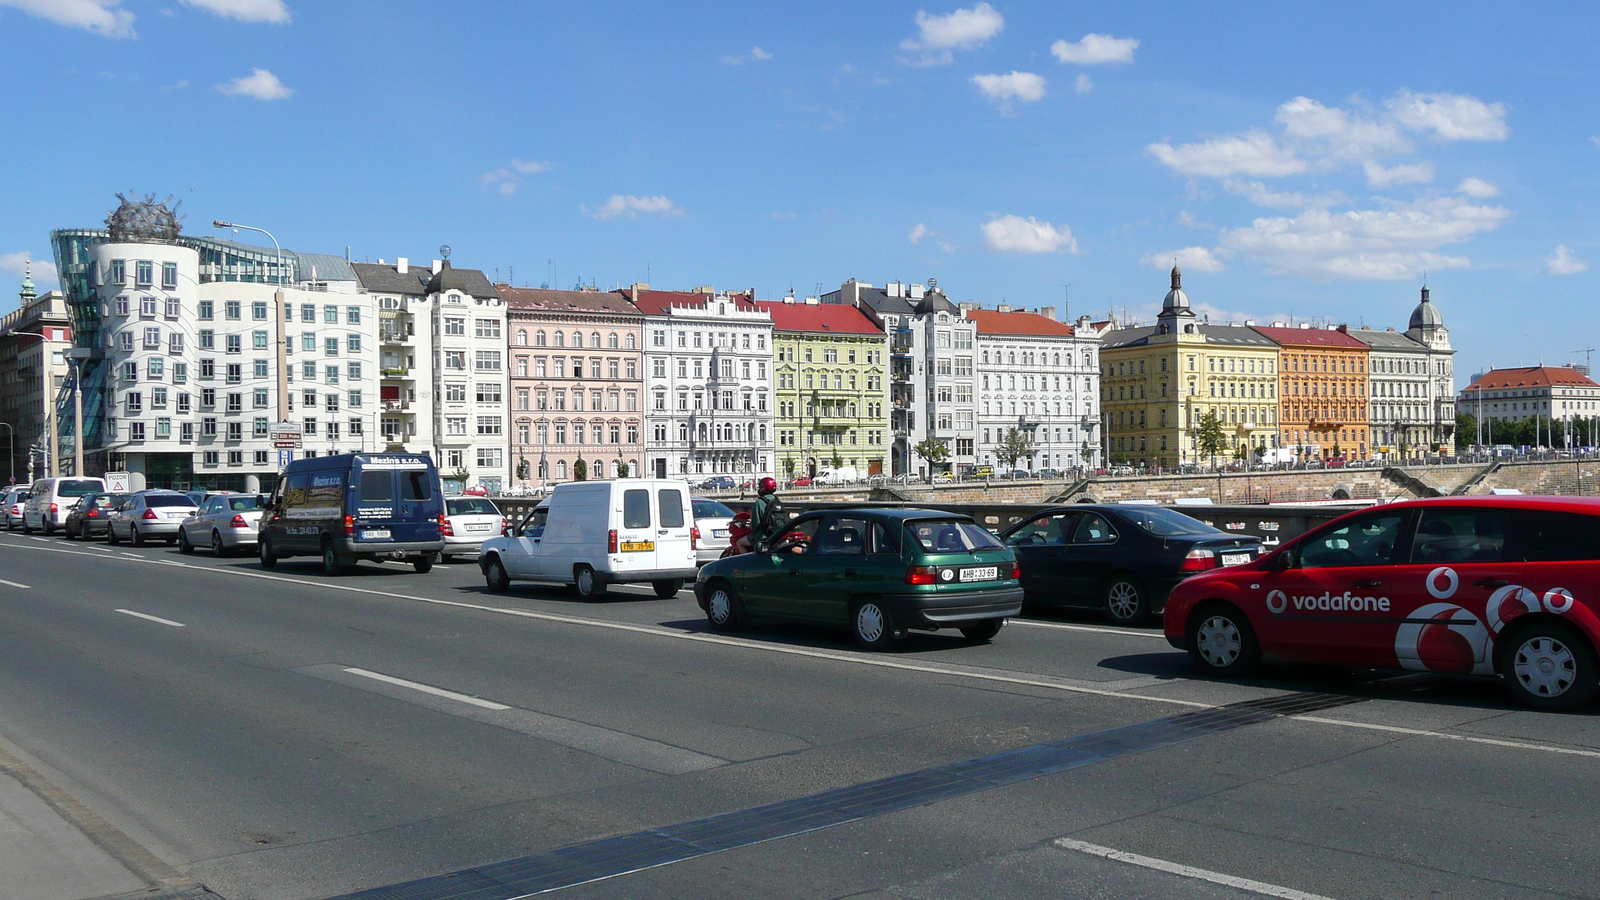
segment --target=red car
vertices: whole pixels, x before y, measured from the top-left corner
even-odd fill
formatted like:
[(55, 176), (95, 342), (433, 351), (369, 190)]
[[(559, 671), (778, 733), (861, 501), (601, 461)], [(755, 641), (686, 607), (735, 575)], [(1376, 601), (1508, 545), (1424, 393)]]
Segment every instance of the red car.
[(1252, 563), (1197, 575), (1175, 586), (1164, 610), (1165, 637), (1175, 647), (1187, 650), (1201, 668), (1216, 675), (1244, 675), (1262, 658), (1424, 672), (1502, 676), (1519, 702), (1544, 709), (1573, 709), (1589, 703), (1599, 689), (1596, 648), (1600, 646), (1600, 500), (1561, 497), (1507, 496), (1423, 500), (1374, 507), (1333, 520)]

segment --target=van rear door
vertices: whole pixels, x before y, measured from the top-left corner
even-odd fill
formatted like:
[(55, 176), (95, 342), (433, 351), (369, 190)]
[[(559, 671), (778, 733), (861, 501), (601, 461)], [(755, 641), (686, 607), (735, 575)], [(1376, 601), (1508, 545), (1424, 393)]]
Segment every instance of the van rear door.
[(393, 526), (394, 540), (408, 542), (434, 541), (439, 539), (438, 517), (442, 511), (442, 502), (437, 494), (434, 473), (426, 467), (400, 469), (396, 471), (398, 506), (398, 516)]
[(352, 539), (355, 544), (402, 540), (394, 531), (396, 522), (397, 498), (396, 472), (392, 468), (368, 465), (354, 469), (351, 487), (354, 502), (349, 505), (350, 513), (357, 521)]
[(681, 487), (669, 483), (656, 488), (657, 525), (656, 532), (656, 552), (655, 569), (691, 569), (695, 567), (696, 557), (691, 538), (693, 519), (686, 490)]

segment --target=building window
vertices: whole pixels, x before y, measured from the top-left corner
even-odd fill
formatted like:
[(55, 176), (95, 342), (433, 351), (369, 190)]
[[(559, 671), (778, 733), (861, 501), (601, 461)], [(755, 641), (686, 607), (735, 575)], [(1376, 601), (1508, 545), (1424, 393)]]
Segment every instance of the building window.
[(181, 299), (176, 297), (167, 297), (164, 303), (164, 315), (168, 318), (176, 318), (180, 316), (181, 312)]
[(269, 377), (268, 362), (264, 359), (258, 359), (253, 361), (253, 371), (254, 377), (263, 379)]
[[(346, 395), (348, 406), (352, 408), (360, 408), (362, 405), (362, 391), (358, 389), (346, 391)], [(352, 434), (357, 433), (352, 430)]]
[(494, 447), (487, 448), (479, 447), (476, 452), (478, 468), (499, 468), (502, 463), (502, 448)]
[(129, 313), (129, 299), (126, 295), (122, 295), (115, 298), (113, 305), (114, 314), (120, 316), (127, 316)]
[[(497, 383), (478, 383), (476, 393), (476, 402), (481, 403), (500, 403), (502, 399), (502, 386)], [(526, 390), (520, 392), (525, 396)]]
[(252, 304), (252, 318), (256, 321), (265, 321), (268, 317), (268, 310), (266, 301), (254, 301)]
[(153, 283), (153, 261), (145, 260), (136, 261), (136, 287), (151, 287)]
[(466, 366), (466, 352), (459, 350), (448, 350), (444, 352), (444, 358), (445, 368), (451, 370), (465, 370)]
[(258, 388), (253, 390), (253, 408), (259, 409), (263, 409), (267, 407), (269, 401), (268, 390), (264, 388)]
[(476, 338), (488, 338), (497, 339), (501, 337), (501, 322), (496, 319), (474, 319), (475, 334)]
[(238, 413), (242, 411), (242, 393), (228, 393), (226, 397), (226, 411), (229, 413)]
[(502, 421), (502, 417), (498, 416), (477, 416), (477, 435), (499, 435), (503, 433)]
[(445, 317), (444, 322), (444, 334), (454, 336), (464, 336), (466, 332), (465, 326), (466, 320), (462, 318)]
[(194, 432), (193, 423), (183, 421), (180, 425), (180, 440), (184, 442), (191, 442), (194, 438)]
[(242, 352), (242, 335), (238, 334), (227, 334), (225, 338), (226, 354), (238, 354)]
[(115, 285), (123, 285), (126, 283), (125, 266), (125, 261), (119, 259), (111, 261), (108, 276), (108, 283)]
[(201, 426), (202, 437), (215, 438), (218, 433), (217, 425), (219, 421), (214, 417), (202, 417)]
[(144, 349), (151, 350), (159, 350), (161, 346), (161, 332), (159, 328), (155, 327), (148, 327), (144, 329), (143, 340)]
[(237, 320), (241, 319), (241, 301), (235, 300), (227, 300), (225, 303), (225, 318), (229, 320)]
[(475, 366), (476, 371), (493, 371), (497, 372), (501, 370), (501, 355), (499, 351), (480, 350), (476, 351)]
[(227, 365), (226, 378), (226, 383), (231, 384), (237, 384), (242, 383), (242, 365), (238, 363), (230, 363)]
[(467, 434), (467, 420), (465, 416), (459, 417), (451, 416), (453, 417), (446, 417), (446, 434), (454, 436), (463, 436)]

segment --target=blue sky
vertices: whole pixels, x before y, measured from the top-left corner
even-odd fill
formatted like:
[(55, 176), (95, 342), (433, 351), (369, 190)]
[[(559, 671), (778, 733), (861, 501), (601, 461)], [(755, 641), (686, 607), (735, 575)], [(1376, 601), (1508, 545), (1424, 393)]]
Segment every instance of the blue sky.
[(50, 228), (99, 224), (120, 190), (174, 195), (194, 233), (221, 217), (266, 227), (295, 250), (427, 260), (448, 242), (456, 263), (529, 284), (614, 286), (648, 278), (657, 287), (755, 288), (762, 297), (830, 289), (850, 276), (873, 282), (936, 279), (956, 300), (1061, 306), (1069, 284), (1073, 315), (1116, 308), (1148, 322), (1165, 291), (1171, 256), (1184, 259), (1188, 293), (1215, 320), (1303, 318), (1403, 327), (1425, 272), (1460, 353), (1458, 369), (1576, 360), (1597, 341), (1591, 311), (1600, 247), (1596, 210), (1600, 150), (1595, 7), (1576, 4), (1259, 4), (1241, 16), (1238, 4), (597, 4), (346, 2), (295, 0), (0, 0), (12, 137), (3, 153), (0, 277), (15, 284), (24, 252), (48, 261)]

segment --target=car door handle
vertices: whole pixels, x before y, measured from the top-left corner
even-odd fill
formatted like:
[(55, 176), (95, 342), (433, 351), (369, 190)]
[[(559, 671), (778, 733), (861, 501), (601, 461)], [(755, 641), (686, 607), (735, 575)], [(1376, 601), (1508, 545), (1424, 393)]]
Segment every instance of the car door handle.
[(1506, 586), (1511, 582), (1501, 579), (1483, 579), (1475, 582), (1476, 586), (1487, 588), (1497, 588)]
[(1353, 583), (1352, 587), (1360, 588), (1365, 587), (1377, 587), (1381, 586), (1381, 581), (1377, 580), (1361, 580)]

